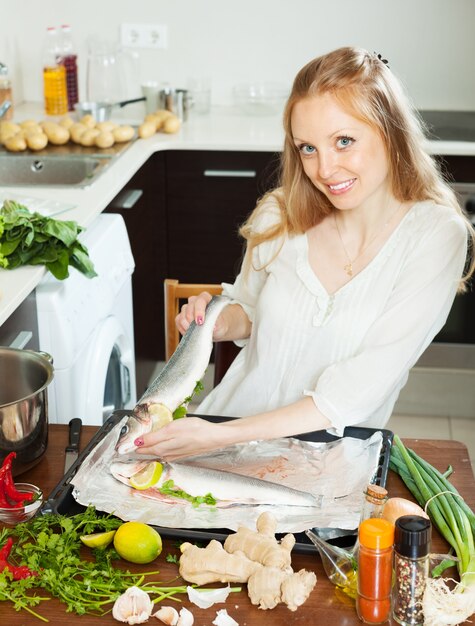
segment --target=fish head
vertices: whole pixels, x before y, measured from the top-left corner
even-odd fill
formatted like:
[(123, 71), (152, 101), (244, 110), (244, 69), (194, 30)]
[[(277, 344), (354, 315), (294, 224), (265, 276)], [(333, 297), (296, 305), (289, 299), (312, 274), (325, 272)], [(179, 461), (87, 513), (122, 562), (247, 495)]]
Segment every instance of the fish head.
[(139, 437), (146, 433), (150, 432), (152, 428), (152, 421), (147, 411), (145, 410), (139, 405), (128, 417), (126, 421), (121, 428), (118, 440), (115, 446), (115, 451), (119, 454), (126, 454), (131, 452), (137, 448), (134, 442)]

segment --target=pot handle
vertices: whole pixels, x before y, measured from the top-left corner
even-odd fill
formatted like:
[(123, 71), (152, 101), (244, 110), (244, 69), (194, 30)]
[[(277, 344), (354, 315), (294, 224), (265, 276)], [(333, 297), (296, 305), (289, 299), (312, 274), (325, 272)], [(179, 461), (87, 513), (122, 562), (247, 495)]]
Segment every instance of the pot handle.
[(11, 343), (9, 347), (17, 349), (23, 349), (28, 343), (31, 339), (34, 334), (30, 331), (20, 331)]

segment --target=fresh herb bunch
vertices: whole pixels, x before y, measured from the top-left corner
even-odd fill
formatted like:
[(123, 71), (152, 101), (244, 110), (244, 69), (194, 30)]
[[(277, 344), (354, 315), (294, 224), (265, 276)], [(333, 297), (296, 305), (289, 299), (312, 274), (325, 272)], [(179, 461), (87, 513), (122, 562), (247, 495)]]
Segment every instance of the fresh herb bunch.
[(12, 200), (5, 200), (0, 211), (0, 268), (13, 269), (25, 265), (44, 265), (57, 279), (62, 280), (69, 276), (69, 264), (89, 278), (96, 276), (93, 264), (88, 255), (88, 250), (77, 238), (83, 228), (73, 221), (62, 221), (47, 217), (35, 212), (31, 213), (28, 208)]
[(89, 506), (84, 512), (71, 517), (53, 514), (39, 516), (12, 528), (5, 528), (0, 531), (0, 547), (10, 536), (15, 540), (10, 556), (12, 563), (25, 565), (38, 572), (38, 576), (15, 581), (7, 570), (0, 573), (0, 601), (7, 600), (12, 602), (16, 610), (24, 609), (43, 621), (48, 621), (32, 609), (42, 601), (50, 599), (36, 594), (36, 589), (41, 588), (65, 603), (67, 612), (102, 615), (111, 609), (112, 603), (128, 588), (134, 585), (155, 596), (153, 601), (158, 602), (167, 597), (177, 600), (175, 594), (186, 593), (186, 586), (164, 587), (156, 581), (146, 579), (159, 573), (155, 571), (138, 574), (114, 567), (112, 562), (120, 557), (113, 548), (97, 549), (92, 551), (93, 560), (81, 559), (80, 552), (82, 544), (79, 536), (95, 532), (108, 531), (118, 528), (123, 521), (111, 515), (99, 515), (93, 506)]
[(187, 414), (187, 409), (188, 405), (191, 401), (195, 395), (199, 395), (200, 392), (204, 390), (204, 385), (200, 380), (196, 382), (195, 387), (192, 392), (188, 397), (184, 399), (183, 403), (173, 412), (173, 419), (179, 419), (183, 417)]

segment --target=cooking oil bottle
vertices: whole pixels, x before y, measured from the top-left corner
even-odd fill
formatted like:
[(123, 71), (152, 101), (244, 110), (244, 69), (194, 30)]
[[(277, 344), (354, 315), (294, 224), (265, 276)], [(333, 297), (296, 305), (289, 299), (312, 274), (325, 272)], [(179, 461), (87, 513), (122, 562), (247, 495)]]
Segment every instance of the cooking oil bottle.
[(48, 115), (62, 115), (67, 113), (68, 109), (67, 84), (66, 81), (66, 67), (58, 60), (60, 57), (60, 49), (56, 27), (48, 27), (44, 48), (43, 59), (43, 77), (45, 113)]

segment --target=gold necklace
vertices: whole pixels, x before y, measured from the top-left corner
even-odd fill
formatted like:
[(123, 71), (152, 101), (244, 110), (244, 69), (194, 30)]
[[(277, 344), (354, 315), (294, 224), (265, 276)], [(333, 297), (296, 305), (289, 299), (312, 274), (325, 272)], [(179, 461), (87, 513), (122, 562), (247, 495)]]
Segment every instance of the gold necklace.
[(376, 239), (392, 221), (403, 205), (403, 203), (401, 203), (398, 208), (394, 211), (390, 217), (382, 226), (364, 247), (354, 259), (351, 259), (345, 246), (343, 239), (341, 235), (336, 216), (336, 211), (333, 213), (335, 225), (342, 247), (348, 262), (343, 266), (343, 270), (345, 271), (348, 276), (353, 277), (353, 265), (363, 254), (366, 250)]

